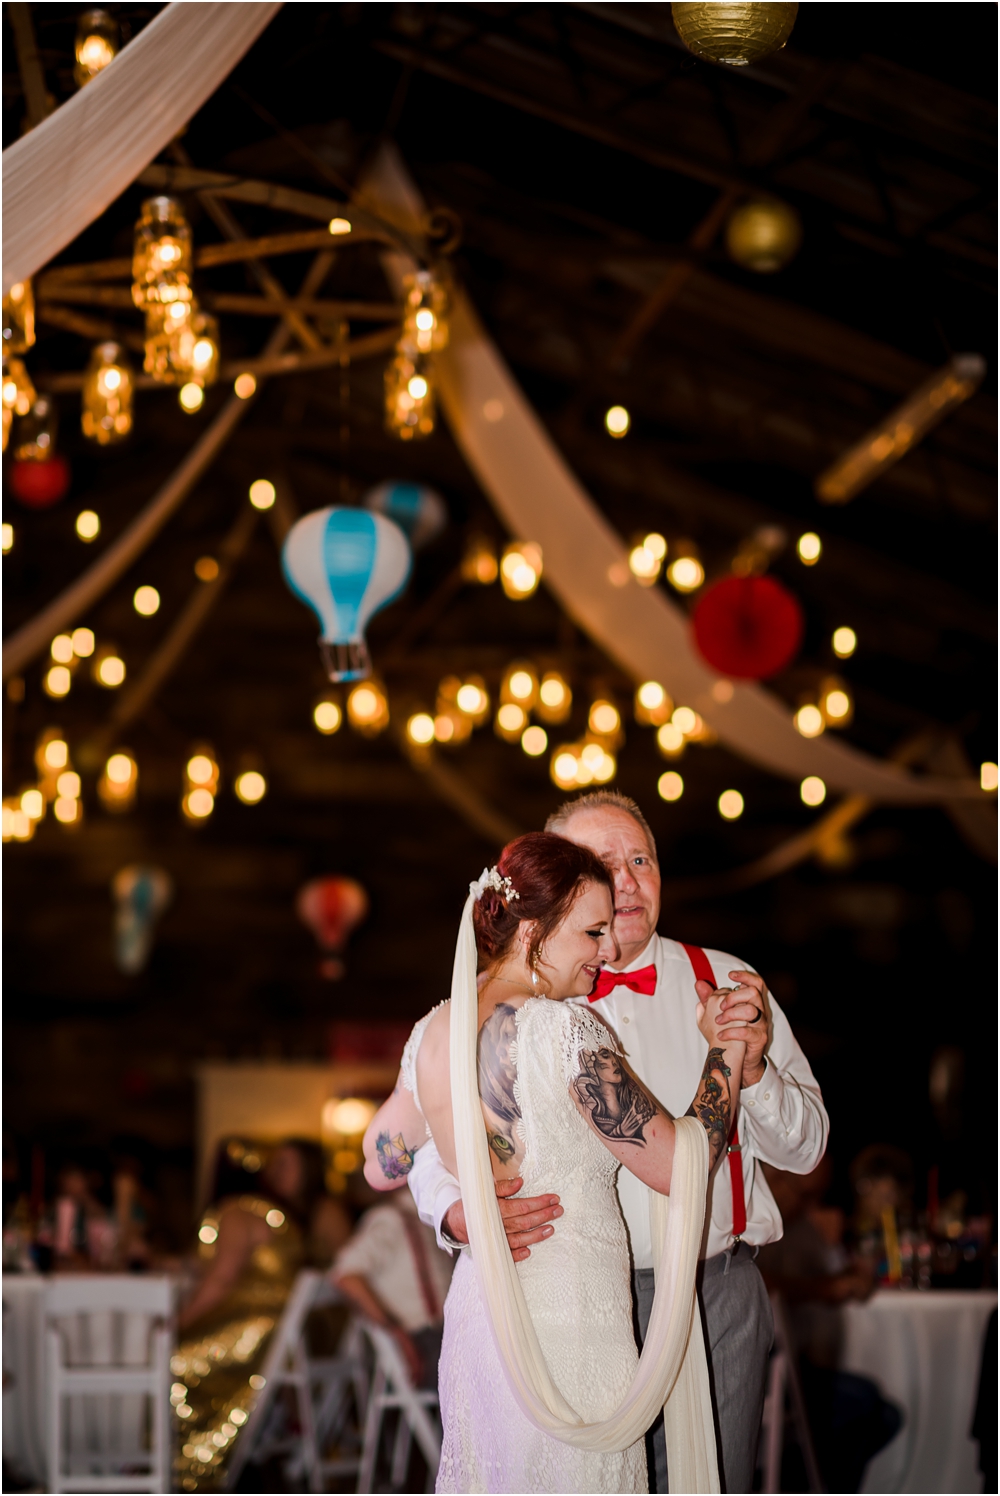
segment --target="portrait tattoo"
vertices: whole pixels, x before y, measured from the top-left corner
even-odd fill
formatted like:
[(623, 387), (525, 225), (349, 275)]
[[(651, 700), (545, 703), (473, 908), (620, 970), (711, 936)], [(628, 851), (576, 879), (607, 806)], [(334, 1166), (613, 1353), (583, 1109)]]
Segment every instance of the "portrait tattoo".
[(625, 1142), (642, 1147), (646, 1144), (644, 1126), (655, 1116), (656, 1108), (637, 1081), (626, 1070), (620, 1058), (613, 1050), (603, 1047), (595, 1051), (582, 1051), (580, 1055), (581, 1071), (573, 1083), (573, 1092), (598, 1131), (609, 1141)]
[(478, 1074), (480, 1095), (483, 1105), (493, 1120), (486, 1125), (490, 1149), (501, 1164), (513, 1163), (518, 1149), (515, 1130), (521, 1119), (521, 1111), (515, 1095), (516, 1065), (511, 1057), (516, 1041), (516, 1009), (508, 1004), (500, 1003), (481, 1028), (478, 1039)]
[[(700, 1120), (708, 1135), (711, 1159), (713, 1164), (726, 1146), (730, 1124), (731, 1102), (729, 1083), (731, 1071), (724, 1061), (723, 1050), (718, 1047), (711, 1047), (707, 1055), (701, 1079), (702, 1087), (686, 1114)], [(717, 1074), (724, 1077), (724, 1084), (717, 1078)]]
[(377, 1135), (376, 1150), (379, 1164), (386, 1179), (397, 1179), (406, 1177), (412, 1169), (416, 1150), (407, 1148), (401, 1133), (392, 1138), (387, 1131)]

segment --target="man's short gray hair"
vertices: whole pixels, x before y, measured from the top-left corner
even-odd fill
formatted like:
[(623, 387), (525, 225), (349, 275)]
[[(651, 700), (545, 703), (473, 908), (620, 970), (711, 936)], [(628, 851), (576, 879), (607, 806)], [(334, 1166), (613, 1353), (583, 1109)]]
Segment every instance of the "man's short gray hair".
[(571, 820), (579, 813), (608, 809), (620, 811), (630, 816), (642, 830), (652, 851), (656, 856), (656, 843), (652, 832), (638, 805), (633, 799), (614, 789), (602, 789), (565, 802), (548, 818), (544, 828), (546, 832), (564, 835)]

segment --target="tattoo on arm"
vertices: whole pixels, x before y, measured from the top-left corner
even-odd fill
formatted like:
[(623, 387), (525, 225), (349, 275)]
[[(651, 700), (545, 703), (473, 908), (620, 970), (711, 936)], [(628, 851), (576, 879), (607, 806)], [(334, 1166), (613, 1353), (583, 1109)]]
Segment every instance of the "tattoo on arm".
[(711, 1047), (708, 1053), (701, 1079), (701, 1087), (689, 1109), (687, 1115), (699, 1118), (708, 1135), (712, 1166), (726, 1147), (731, 1121), (731, 1098), (729, 1082), (732, 1070), (725, 1064), (723, 1050), (719, 1047)]
[(408, 1148), (401, 1133), (392, 1138), (388, 1132), (382, 1132), (377, 1135), (376, 1150), (379, 1164), (386, 1179), (399, 1179), (408, 1175), (413, 1166), (416, 1148)]
[(478, 1041), (478, 1072), (480, 1096), (484, 1107), (490, 1114), (487, 1126), (489, 1146), (500, 1163), (505, 1165), (513, 1162), (518, 1151), (515, 1127), (521, 1119), (521, 1110), (515, 1095), (516, 1066), (511, 1057), (511, 1052), (516, 1040), (516, 1009), (508, 1004), (498, 1004), (480, 1030)]
[(595, 1127), (609, 1141), (626, 1142), (641, 1147), (646, 1145), (644, 1130), (647, 1123), (655, 1116), (656, 1108), (637, 1080), (627, 1071), (618, 1055), (612, 1050), (603, 1047), (595, 1051), (582, 1051), (580, 1055), (581, 1071), (573, 1083), (573, 1089), (580, 1104), (588, 1112)]

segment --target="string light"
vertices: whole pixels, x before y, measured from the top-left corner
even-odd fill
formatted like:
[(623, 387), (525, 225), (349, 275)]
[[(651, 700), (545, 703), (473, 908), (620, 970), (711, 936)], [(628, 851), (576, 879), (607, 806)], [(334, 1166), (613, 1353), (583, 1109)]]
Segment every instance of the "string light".
[(817, 807), (824, 802), (827, 792), (825, 783), (819, 776), (807, 776), (800, 784), (800, 794), (802, 802), (809, 807)]
[(521, 738), (521, 745), (524, 752), (531, 757), (538, 757), (545, 753), (548, 746), (548, 735), (541, 726), (534, 725), (528, 727), (524, 732)]
[(986, 761), (981, 764), (980, 773), (981, 788), (988, 792), (996, 791), (998, 787), (998, 766), (996, 762)]
[(2, 301), (2, 344), (4, 357), (26, 353), (35, 344), (35, 303), (31, 279), (12, 284)]
[(489, 711), (490, 699), (482, 679), (477, 676), (469, 678), (462, 683), (455, 694), (455, 703), (460, 711), (469, 718), (478, 726), (484, 721)]
[(48, 670), (43, 681), (43, 688), (50, 697), (58, 699), (64, 697), (69, 693), (71, 686), (71, 672), (65, 665), (55, 665)]
[(515, 702), (507, 702), (500, 705), (496, 714), (495, 723), (495, 732), (504, 740), (514, 742), (520, 739), (528, 724), (528, 718), (524, 708)]
[(543, 675), (538, 688), (538, 698), (535, 709), (542, 721), (549, 725), (556, 725), (562, 723), (569, 717), (572, 707), (572, 691), (567, 681), (559, 672), (551, 671)]
[(143, 203), (134, 233), (132, 274), (133, 278), (132, 293), (134, 304), (142, 311), (178, 303), (188, 303), (192, 300), (191, 279), (193, 264), (191, 232), (181, 205), (169, 196), (156, 196)]
[(14, 530), (12, 524), (4, 521), (0, 527), (0, 537), (2, 537), (2, 553), (6, 555), (12, 550), (14, 543)]
[(257, 479), (250, 485), (249, 494), (250, 503), (257, 509), (263, 511), (273, 507), (276, 501), (276, 489), (274, 484), (266, 479)]
[(719, 796), (718, 809), (721, 816), (725, 819), (731, 821), (738, 819), (742, 815), (744, 808), (744, 800), (740, 792), (734, 789), (727, 789)]
[(76, 535), (85, 543), (91, 543), (100, 533), (101, 525), (99, 517), (93, 510), (84, 510), (79, 513), (75, 522)]
[(605, 428), (613, 438), (620, 439), (624, 437), (630, 429), (631, 421), (630, 415), (627, 409), (620, 405), (614, 405), (607, 410), (605, 416)]
[(507, 596), (515, 600), (522, 600), (532, 595), (537, 588), (542, 574), (542, 552), (539, 546), (531, 542), (520, 542), (508, 545), (504, 550), (500, 566), (501, 583)]
[(219, 767), (212, 749), (206, 745), (201, 745), (195, 749), (185, 766), (184, 787), (181, 803), (182, 812), (189, 821), (202, 822), (209, 817), (214, 809), (219, 781)]
[(341, 236), (352, 232), (352, 226), (350, 221), (341, 217), (333, 217), (328, 224), (328, 232), (334, 236)]
[(84, 435), (103, 447), (124, 439), (133, 427), (133, 374), (118, 342), (108, 341), (94, 347), (84, 379), (81, 418), (81, 428)]
[(138, 783), (138, 767), (134, 756), (127, 749), (119, 749), (107, 759), (101, 779), (98, 783), (98, 793), (106, 809), (116, 813), (126, 811), (134, 801)]
[(204, 402), (204, 391), (198, 383), (191, 381), (184, 384), (179, 392), (178, 399), (181, 407), (187, 414), (194, 414), (201, 408)]
[(110, 646), (106, 646), (94, 656), (93, 675), (96, 683), (107, 689), (116, 689), (122, 685), (125, 679), (126, 669), (123, 661)]
[(412, 743), (422, 747), (431, 743), (435, 737), (435, 725), (434, 718), (424, 711), (413, 715), (407, 721), (406, 728), (407, 736)]
[(263, 774), (256, 770), (246, 770), (238, 775), (234, 784), (235, 793), (242, 803), (249, 805), (258, 804), (263, 798), (267, 791), (267, 782)]
[(667, 722), (658, 729), (656, 737), (658, 750), (666, 758), (677, 758), (683, 754), (686, 744), (685, 736), (673, 722)]
[(342, 723), (343, 713), (339, 702), (335, 699), (325, 696), (316, 703), (313, 709), (313, 721), (318, 731), (325, 735), (331, 735), (337, 732)]
[(52, 641), (50, 648), (51, 658), (58, 663), (66, 665), (71, 663), (75, 654), (72, 637), (68, 635), (62, 634), (56, 636)]
[(701, 586), (705, 578), (704, 568), (696, 556), (689, 554), (680, 554), (667, 569), (667, 577), (676, 590), (683, 593), (692, 592)]
[(821, 688), (819, 705), (827, 725), (835, 728), (846, 727), (853, 717), (853, 701), (844, 683), (833, 676), (824, 682)]
[(682, 776), (674, 771), (668, 771), (660, 775), (657, 784), (658, 793), (662, 799), (668, 802), (674, 802), (681, 798), (684, 788), (684, 782)]
[(591, 732), (601, 737), (610, 738), (614, 737), (619, 733), (621, 726), (621, 718), (617, 708), (609, 701), (601, 699), (595, 701), (591, 706), (588, 717), (588, 724)]
[(526, 713), (536, 705), (539, 687), (537, 675), (532, 664), (518, 661), (507, 668), (501, 683), (501, 701), (517, 703)]
[(813, 738), (822, 734), (826, 725), (823, 715), (818, 706), (811, 704), (805, 704), (799, 708), (794, 717), (794, 724), (798, 732), (804, 737)]
[(148, 585), (142, 585), (136, 591), (133, 598), (133, 605), (136, 612), (142, 616), (153, 616), (159, 609), (161, 600), (160, 595), (156, 588)]
[(401, 340), (395, 357), (386, 368), (384, 385), (386, 430), (401, 440), (428, 437), (434, 430), (436, 414), (436, 398), (429, 359), (415, 350), (409, 351)]
[(674, 709), (672, 700), (662, 685), (655, 681), (645, 681), (636, 690), (634, 701), (634, 718), (640, 725), (659, 726), (668, 722)]
[(796, 546), (797, 553), (800, 560), (804, 565), (811, 566), (816, 564), (822, 555), (822, 543), (819, 536), (813, 532), (806, 532), (799, 536)]
[(17, 797), (8, 797), (2, 801), (2, 839), (4, 843), (12, 840), (24, 842), (31, 840), (35, 830), (35, 823), (23, 809)]
[(81, 89), (113, 61), (118, 52), (120, 43), (118, 26), (110, 14), (102, 9), (95, 8), (84, 11), (79, 18), (76, 33), (74, 79)]
[(463, 581), (482, 585), (489, 585), (496, 581), (499, 568), (495, 549), (490, 538), (475, 534), (468, 540), (461, 567)]
[(447, 320), (448, 298), (446, 288), (431, 271), (421, 270), (405, 277), (403, 282), (406, 293), (406, 308), (400, 349), (425, 353), (439, 351), (447, 346), (449, 339), (449, 329)]
[(84, 627), (79, 627), (72, 632), (71, 641), (74, 653), (79, 658), (90, 658), (94, 653), (96, 644), (95, 635), (91, 629)]
[(234, 381), (234, 393), (240, 400), (247, 400), (256, 392), (257, 382), (255, 376), (248, 372), (241, 372)]
[(843, 659), (850, 658), (855, 652), (857, 645), (857, 637), (855, 631), (846, 625), (835, 629), (832, 638), (832, 644), (833, 650), (837, 657)]
[(354, 686), (347, 698), (347, 714), (351, 727), (368, 737), (376, 735), (389, 725), (389, 708), (387, 699), (383, 690), (374, 680), (368, 680)]

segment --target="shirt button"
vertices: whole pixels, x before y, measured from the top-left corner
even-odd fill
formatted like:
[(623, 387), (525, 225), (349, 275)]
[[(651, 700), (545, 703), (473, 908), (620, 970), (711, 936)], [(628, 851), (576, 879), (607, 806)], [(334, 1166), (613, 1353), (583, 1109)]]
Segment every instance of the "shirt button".
[(764, 1097), (765, 1101), (770, 1099), (770, 1093), (766, 1093), (765, 1092)]
[(626, 1015), (622, 1019), (623, 1023), (627, 1024), (630, 1022), (630, 1018)]
[(754, 1107), (755, 1105), (755, 1101), (751, 1099), (747, 1103), (749, 1107)]

